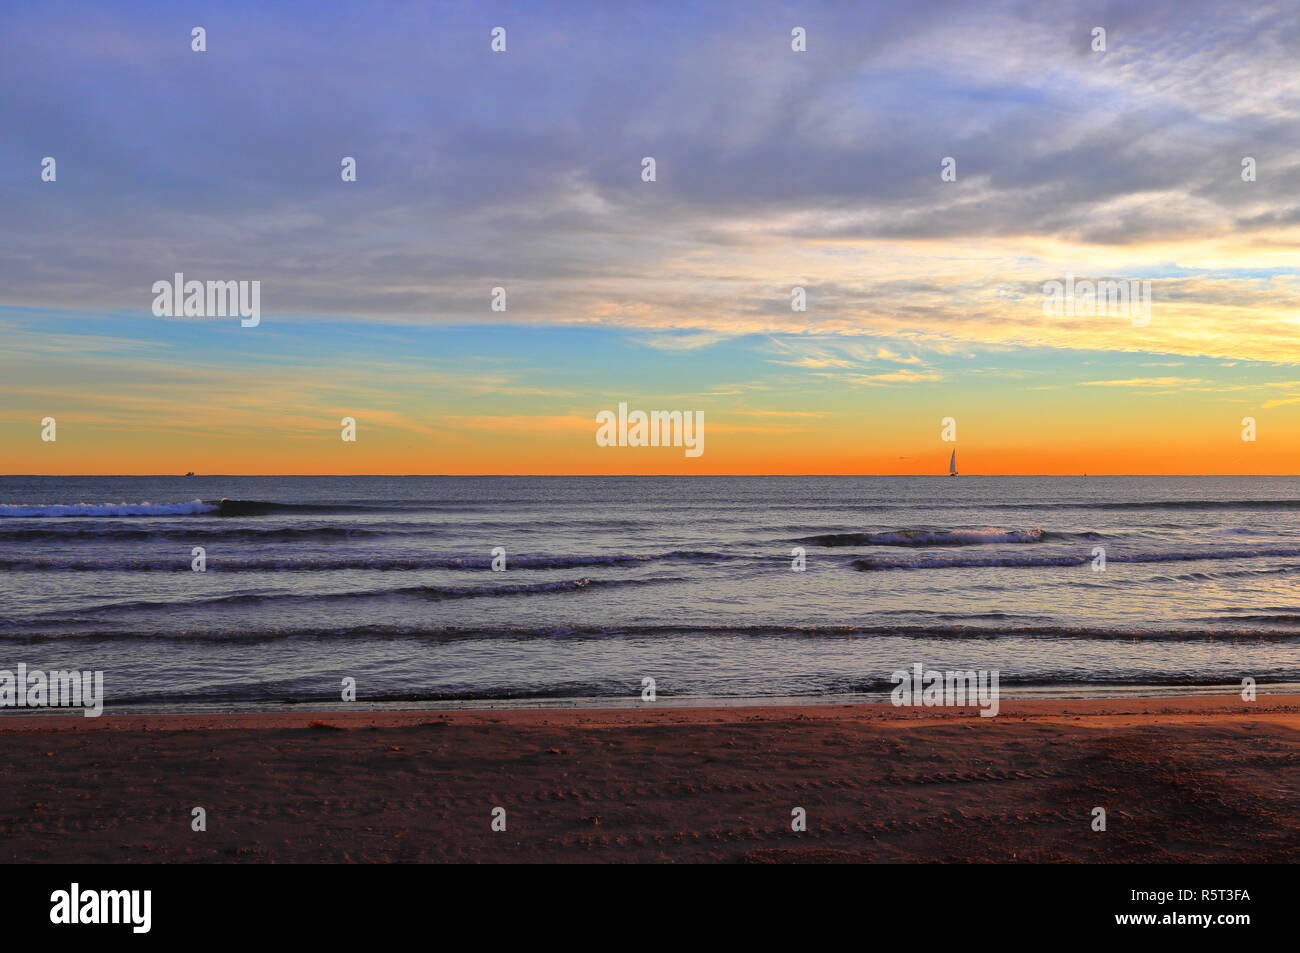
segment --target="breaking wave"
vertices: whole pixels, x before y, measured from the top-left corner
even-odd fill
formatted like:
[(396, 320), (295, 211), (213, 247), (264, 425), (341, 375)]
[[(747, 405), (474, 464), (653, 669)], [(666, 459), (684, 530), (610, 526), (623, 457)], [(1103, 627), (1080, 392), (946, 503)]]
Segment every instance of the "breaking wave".
[(902, 529), (882, 532), (864, 533), (839, 533), (823, 534), (807, 537), (798, 541), (807, 544), (826, 547), (866, 546), (931, 547), (946, 546), (967, 546), (997, 544), (1032, 544), (1042, 542), (1045, 535), (1040, 528), (1024, 530), (986, 528), (953, 530), (941, 529)]
[[(910, 558), (888, 558), (862, 557), (851, 561), (852, 568), (863, 571), (970, 568), (1079, 566), (1091, 562), (1093, 557), (1086, 553), (1068, 553), (1055, 555), (1014, 555), (983, 557), (939, 556)], [(1300, 547), (1257, 550), (1212, 550), (1154, 553), (1113, 553), (1106, 556), (1107, 562), (1122, 563), (1149, 563), (1261, 558), (1266, 557), (1300, 557)]]
[(90, 503), (29, 505), (25, 504), (0, 504), (0, 518), (27, 518), (104, 517), (139, 517), (199, 515), (218, 512), (219, 504), (195, 500), (190, 502), (167, 504), (140, 503), (94, 504)]

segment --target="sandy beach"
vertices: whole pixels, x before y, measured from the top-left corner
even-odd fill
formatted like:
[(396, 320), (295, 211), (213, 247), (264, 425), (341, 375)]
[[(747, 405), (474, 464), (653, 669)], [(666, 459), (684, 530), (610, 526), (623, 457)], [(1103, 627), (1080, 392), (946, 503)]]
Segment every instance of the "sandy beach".
[[(1227, 695), (1182, 698), (1004, 701), (998, 718), (979, 718), (974, 710), (898, 709), (888, 705), (311, 713), (0, 718), (6, 757), (0, 767), (0, 860), (7, 862), (827, 862), (1285, 862), (1300, 857), (1300, 696), (1261, 696), (1251, 704)], [(191, 831), (191, 810), (205, 808), (207, 830)], [(493, 808), (505, 808), (506, 831), (491, 830)], [(790, 830), (795, 807), (806, 810), (807, 830)], [(1092, 810), (1107, 811), (1107, 830), (1092, 831)]]

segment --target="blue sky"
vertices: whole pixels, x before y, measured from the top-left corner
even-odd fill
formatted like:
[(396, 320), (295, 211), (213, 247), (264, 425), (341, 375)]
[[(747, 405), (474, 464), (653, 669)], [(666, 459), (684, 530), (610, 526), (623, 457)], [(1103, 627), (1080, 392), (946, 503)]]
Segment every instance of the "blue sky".
[[(1062, 428), (1089, 435), (1085, 456), (1103, 455), (1111, 405), (1126, 408), (1114, 468), (1141, 467), (1153, 434), (1235, 434), (1243, 409), (1270, 420), (1257, 466), (1294, 469), (1297, 346), (1300, 135), (1300, 21), (1284, 3), (1231, 8), (1209, 3), (611, 4), (48, 3), (0, 10), (0, 351), (0, 431), (19, 470), (44, 464), (28, 433), (41, 407), (87, 421), (82, 458), (68, 450), (59, 467), (123, 466), (107, 435), (128, 432), (139, 455), (153, 438), (274, 456), (275, 436), (336, 427), (339, 410), (354, 406), (382, 431), (371, 465), (423, 464), (450, 440), (470, 470), (481, 438), (481, 466), (600, 468), (585, 421), (621, 398), (707, 407), (716, 434), (708, 467), (870, 471), (931, 450), (933, 408), (970, 408), (982, 418), (990, 469), (1013, 469)], [(152, 283), (182, 271), (188, 279), (260, 280), (264, 318), (259, 328), (151, 316)], [(1041, 286), (1068, 274), (1153, 280), (1151, 325), (1107, 318), (1062, 320), (1043, 315)], [(857, 459), (842, 452), (855, 433), (876, 450)], [(808, 312), (791, 312), (791, 287), (807, 288)], [(1211, 443), (1195, 449), (1206, 467), (1228, 451)], [(508, 312), (490, 311), (490, 292), (507, 288)], [(357, 182), (340, 180), (342, 157), (357, 159)], [(43, 157), (57, 159), (57, 181), (40, 181)], [(489, 49), (494, 26), (507, 29), (506, 52)], [(656, 158), (657, 181), (641, 181), (642, 157)], [(790, 49), (793, 27), (807, 30), (807, 52)], [(943, 157), (956, 158), (957, 181), (940, 179)], [(206, 29), (206, 52), (191, 50), (192, 27)], [(1091, 49), (1094, 27), (1106, 29), (1107, 50)], [(1075, 464), (1064, 441), (1054, 448), (1062, 468)], [(1258, 163), (1254, 182), (1240, 176), (1244, 156)], [(515, 427), (515, 451), (492, 440)], [(1043, 415), (1022, 419), (1026, 392)], [(663, 457), (647, 469), (692, 465)]]

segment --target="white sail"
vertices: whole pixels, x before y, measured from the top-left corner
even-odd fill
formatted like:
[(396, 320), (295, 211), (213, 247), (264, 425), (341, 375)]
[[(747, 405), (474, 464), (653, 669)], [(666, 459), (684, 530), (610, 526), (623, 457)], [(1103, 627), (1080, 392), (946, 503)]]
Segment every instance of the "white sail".
[(955, 448), (951, 455), (950, 462), (950, 475), (956, 475), (957, 473), (956, 465), (955, 460)]

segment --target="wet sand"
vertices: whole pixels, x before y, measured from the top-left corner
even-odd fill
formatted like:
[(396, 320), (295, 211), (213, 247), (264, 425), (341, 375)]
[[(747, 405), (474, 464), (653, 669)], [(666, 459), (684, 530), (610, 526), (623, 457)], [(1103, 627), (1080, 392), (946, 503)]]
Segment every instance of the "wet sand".
[[(975, 709), (901, 709), (878, 704), (708, 708), (562, 709), (119, 716), (0, 716), (0, 860), (8, 862), (827, 862), (1293, 862), (1300, 858), (1300, 696), (1261, 696), (1252, 704), (1232, 695), (1179, 698), (1006, 701), (996, 718), (980, 718)], [(807, 831), (791, 831), (792, 809), (806, 810)], [(207, 830), (190, 829), (195, 806), (206, 809)], [(1107, 810), (1107, 830), (1092, 830), (1094, 806)], [(493, 808), (504, 807), (506, 831), (492, 831)]]

